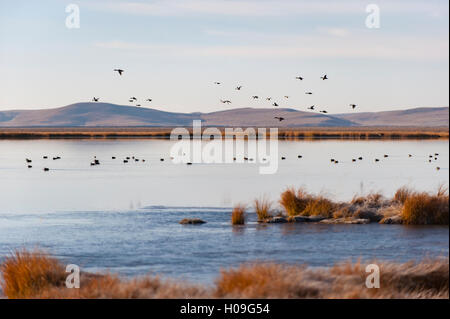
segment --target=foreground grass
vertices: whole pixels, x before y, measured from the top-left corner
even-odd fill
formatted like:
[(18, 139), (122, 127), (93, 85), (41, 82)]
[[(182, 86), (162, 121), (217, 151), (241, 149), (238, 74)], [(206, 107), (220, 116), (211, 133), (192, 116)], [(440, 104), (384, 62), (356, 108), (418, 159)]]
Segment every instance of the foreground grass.
[(59, 261), (40, 251), (29, 252), (20, 250), (6, 259), (0, 266), (2, 277), (1, 286), (6, 298), (189, 298), (449, 298), (449, 259), (425, 260), (419, 263), (410, 262), (406, 263), (375, 262), (380, 268), (380, 289), (367, 289), (365, 283), (367, 274), (365, 270), (366, 265), (359, 262), (354, 263), (348, 262), (341, 263), (329, 268), (312, 268), (271, 263), (244, 264), (237, 268), (222, 270), (213, 286), (204, 286), (170, 280), (163, 280), (155, 276), (148, 276), (125, 280), (111, 274), (81, 274), (80, 289), (69, 289), (65, 287), (65, 279), (67, 275), (63, 266)]
[(303, 189), (296, 190), (293, 188), (289, 188), (281, 194), (280, 203), (288, 217), (303, 216), (320, 216), (324, 218), (328, 221), (332, 220), (349, 221), (358, 219), (373, 222), (402, 224), (419, 225), (449, 225), (449, 195), (447, 189), (440, 187), (436, 193), (419, 192), (403, 187), (397, 191), (392, 199), (385, 199), (382, 194), (375, 193), (364, 196), (355, 196), (349, 203), (337, 203), (320, 195), (311, 194)]

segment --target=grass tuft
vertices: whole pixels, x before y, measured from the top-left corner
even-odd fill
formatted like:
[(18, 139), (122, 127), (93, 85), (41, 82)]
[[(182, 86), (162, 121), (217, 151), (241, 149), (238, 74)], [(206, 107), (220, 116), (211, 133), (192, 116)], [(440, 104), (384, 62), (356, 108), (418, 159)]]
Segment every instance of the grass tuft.
[(431, 194), (424, 192), (418, 192), (409, 194), (409, 195), (405, 201), (401, 212), (401, 216), (404, 224), (419, 225), (439, 224), (444, 225), (449, 225), (449, 198), (448, 191), (441, 187), (436, 194)]
[(315, 197), (310, 200), (303, 211), (302, 210), (301, 215), (306, 216), (322, 216), (327, 218), (331, 218), (333, 215), (333, 211), (335, 210), (336, 206), (334, 203), (327, 199), (323, 197)]
[(232, 225), (244, 225), (245, 223), (246, 215), (245, 217), (245, 212), (246, 208), (245, 205), (239, 204), (233, 208), (231, 219)]
[(255, 199), (254, 203), (254, 207), (258, 217), (258, 220), (264, 220), (269, 218), (272, 217), (271, 206), (272, 208), (272, 202), (271, 202), (266, 198), (264, 197), (260, 199)]
[(38, 294), (46, 288), (54, 286), (58, 287), (64, 285), (66, 276), (64, 267), (55, 259), (47, 257), (45, 253), (38, 250), (32, 251), (18, 250), (11, 256), (6, 258), (0, 266), (0, 270), (2, 274), (1, 288), (6, 296), (11, 299), (24, 298)]
[(400, 187), (396, 192), (394, 196), (394, 200), (402, 204), (404, 204), (408, 197), (412, 194), (413, 194), (413, 191), (406, 187)]

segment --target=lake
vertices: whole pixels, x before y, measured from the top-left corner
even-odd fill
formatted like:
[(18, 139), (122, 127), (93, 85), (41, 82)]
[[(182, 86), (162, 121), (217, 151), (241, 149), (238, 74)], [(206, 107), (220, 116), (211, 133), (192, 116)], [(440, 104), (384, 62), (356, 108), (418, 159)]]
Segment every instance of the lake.
[[(109, 270), (125, 275), (137, 275), (152, 272), (194, 280), (210, 281), (222, 267), (235, 266), (244, 261), (267, 260), (291, 263), (307, 263), (313, 266), (329, 266), (335, 262), (354, 258), (406, 261), (432, 256), (449, 256), (448, 227), (385, 225), (323, 225), (317, 224), (257, 225), (255, 213), (249, 213), (249, 224), (244, 227), (231, 227), (230, 222), (230, 207), (238, 203), (252, 204), (253, 199), (266, 195), (276, 202), (284, 189), (289, 186), (304, 187), (311, 192), (325, 194), (335, 200), (347, 200), (358, 194), (379, 191), (391, 197), (397, 188), (406, 185), (418, 190), (435, 191), (440, 184), (449, 184), (449, 140), (396, 140), (356, 141), (328, 140), (306, 141), (278, 141), (280, 161), (276, 174), (261, 175), (256, 163), (200, 164), (173, 164), (169, 152), (174, 142), (167, 140), (4, 140), (0, 141), (0, 257), (14, 249), (40, 247), (68, 262), (77, 264), (90, 271)], [(186, 217), (198, 217), (208, 221), (203, 226), (179, 226), (178, 221)], [(128, 156), (146, 160), (124, 164), (122, 160)], [(95, 155), (102, 165), (90, 166)], [(429, 161), (429, 154), (440, 153), (436, 160)], [(24, 158), (32, 158), (32, 168), (28, 168)], [(330, 163), (331, 158), (339, 159), (339, 164)], [(52, 160), (52, 156), (61, 156), (60, 160)], [(364, 159), (351, 162), (360, 155)], [(44, 172), (43, 167), (49, 167), (50, 171)]]

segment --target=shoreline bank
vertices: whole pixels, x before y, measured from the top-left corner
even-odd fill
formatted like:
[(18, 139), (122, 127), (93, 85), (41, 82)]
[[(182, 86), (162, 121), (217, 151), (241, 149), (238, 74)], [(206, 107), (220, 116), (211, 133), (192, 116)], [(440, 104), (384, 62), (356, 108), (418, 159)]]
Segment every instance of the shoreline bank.
[[(424, 127), (302, 127), (300, 128), (279, 128), (278, 133), (278, 139), (299, 140), (331, 139), (354, 140), (385, 140), (438, 139), (449, 139), (449, 127), (432, 128)], [(118, 139), (169, 139), (173, 127), (97, 127), (93, 128), (85, 127), (36, 127), (24, 128), (0, 127), (0, 140), (5, 139)], [(224, 134), (225, 128), (220, 126), (218, 129)], [(190, 133), (192, 136), (192, 128), (186, 128)], [(268, 128), (266, 136), (269, 137), (270, 130)], [(235, 136), (244, 136), (239, 133)], [(233, 136), (226, 136), (227, 139)]]

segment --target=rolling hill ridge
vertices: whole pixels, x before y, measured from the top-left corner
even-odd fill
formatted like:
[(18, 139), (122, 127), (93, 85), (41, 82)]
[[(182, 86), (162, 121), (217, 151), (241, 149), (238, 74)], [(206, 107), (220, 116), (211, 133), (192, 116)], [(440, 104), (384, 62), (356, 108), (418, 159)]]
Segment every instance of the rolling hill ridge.
[[(271, 127), (341, 127), (364, 126), (396, 126), (449, 127), (449, 107), (419, 108), (393, 111), (375, 112), (360, 112), (345, 114), (327, 114), (301, 111), (289, 108), (268, 109), (264, 108), (242, 108), (206, 113), (182, 113), (168, 112), (151, 108), (144, 108), (106, 103), (97, 103), (85, 102), (52, 109), (0, 111), (0, 127), (137, 127), (145, 126), (158, 127), (191, 126), (193, 120), (202, 120), (204, 126), (232, 126), (244, 127), (248, 126)], [(286, 118), (281, 123), (274, 116)]]

